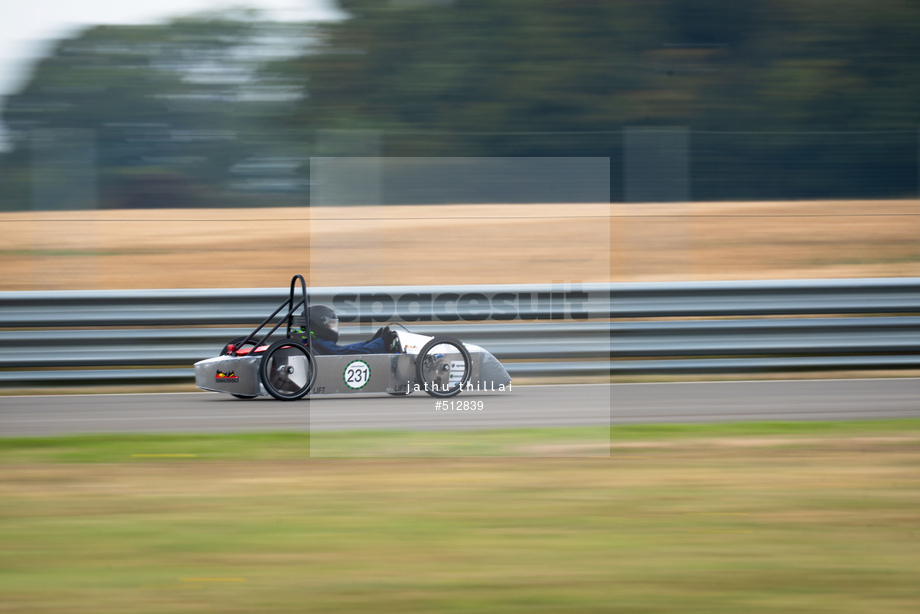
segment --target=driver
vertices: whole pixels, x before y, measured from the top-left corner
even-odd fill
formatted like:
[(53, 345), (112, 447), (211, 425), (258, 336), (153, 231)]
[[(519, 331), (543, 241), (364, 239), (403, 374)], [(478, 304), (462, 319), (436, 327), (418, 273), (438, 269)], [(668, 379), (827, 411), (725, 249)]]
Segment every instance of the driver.
[(398, 337), (388, 326), (380, 328), (369, 341), (345, 345), (338, 345), (338, 319), (334, 311), (330, 307), (323, 305), (316, 305), (309, 308), (310, 345), (317, 354), (326, 355), (370, 354), (383, 353), (399, 353), (401, 349)]

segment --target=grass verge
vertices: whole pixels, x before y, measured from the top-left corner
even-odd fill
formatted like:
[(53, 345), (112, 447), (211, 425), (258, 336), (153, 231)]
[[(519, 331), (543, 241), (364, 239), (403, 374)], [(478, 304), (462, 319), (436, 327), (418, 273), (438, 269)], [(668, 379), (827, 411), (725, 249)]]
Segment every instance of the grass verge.
[[(218, 434), (104, 434), (0, 438), (0, 465), (32, 463), (123, 463), (233, 461), (290, 461), (311, 458), (311, 444), (348, 446), (350, 451), (364, 451), (367, 457), (489, 456), (493, 457), (542, 456), (530, 446), (547, 446), (552, 457), (552, 446), (604, 443), (605, 450), (594, 450), (593, 456), (607, 456), (609, 451), (627, 447), (653, 447), (682, 440), (716, 440), (728, 438), (760, 438), (769, 445), (774, 437), (791, 444), (798, 438), (837, 438), (897, 435), (901, 437), (915, 434), (920, 441), (920, 418), (824, 422), (778, 421), (687, 424), (634, 424), (609, 427), (566, 427), (437, 432), (375, 430), (332, 432), (312, 435), (306, 431)], [(438, 440), (448, 443), (462, 442), (466, 436), (475, 441), (474, 448), (412, 448), (417, 444)]]
[[(626, 426), (611, 428), (609, 458), (476, 458), (312, 459), (291, 451), (306, 448), (308, 434), (90, 436), (0, 439), (0, 612), (433, 612), (563, 611), (568, 612), (916, 612), (920, 602), (920, 419), (827, 423), (758, 423)], [(545, 429), (544, 442), (577, 438), (579, 429)], [(387, 433), (384, 441), (409, 443), (416, 434)]]

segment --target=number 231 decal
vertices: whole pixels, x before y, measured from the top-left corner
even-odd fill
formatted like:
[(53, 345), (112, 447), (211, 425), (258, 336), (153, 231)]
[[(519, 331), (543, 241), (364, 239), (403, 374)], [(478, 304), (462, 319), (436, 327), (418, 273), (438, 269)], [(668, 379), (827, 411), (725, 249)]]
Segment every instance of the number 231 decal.
[(345, 383), (349, 388), (357, 390), (362, 388), (368, 383), (370, 376), (370, 368), (366, 362), (359, 360), (355, 360), (348, 364), (345, 368), (343, 375)]

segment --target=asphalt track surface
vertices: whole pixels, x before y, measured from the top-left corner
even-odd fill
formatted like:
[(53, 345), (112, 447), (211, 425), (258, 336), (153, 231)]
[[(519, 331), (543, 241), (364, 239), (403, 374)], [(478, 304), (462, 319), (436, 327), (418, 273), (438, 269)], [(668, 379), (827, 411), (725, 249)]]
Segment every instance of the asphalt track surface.
[[(233, 432), (299, 430), (332, 431), (363, 429), (448, 430), (615, 424), (807, 420), (823, 421), (904, 417), (920, 417), (920, 378), (894, 379), (826, 380), (519, 386), (506, 393), (466, 393), (454, 398), (455, 409), (436, 410), (436, 400), (422, 392), (404, 398), (377, 395), (321, 397), (308, 401), (282, 402), (267, 398), (241, 400), (215, 393), (42, 396), (0, 397), (0, 436), (52, 435), (86, 433)], [(482, 403), (482, 410), (456, 410), (457, 402)]]

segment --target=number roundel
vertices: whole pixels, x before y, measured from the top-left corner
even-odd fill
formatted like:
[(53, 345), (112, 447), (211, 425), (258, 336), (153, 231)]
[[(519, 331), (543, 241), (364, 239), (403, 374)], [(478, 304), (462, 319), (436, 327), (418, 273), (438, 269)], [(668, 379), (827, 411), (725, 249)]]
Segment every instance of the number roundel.
[(349, 363), (345, 368), (343, 375), (344, 383), (350, 388), (356, 390), (363, 388), (368, 383), (370, 376), (370, 368), (368, 364), (361, 360), (356, 360)]

